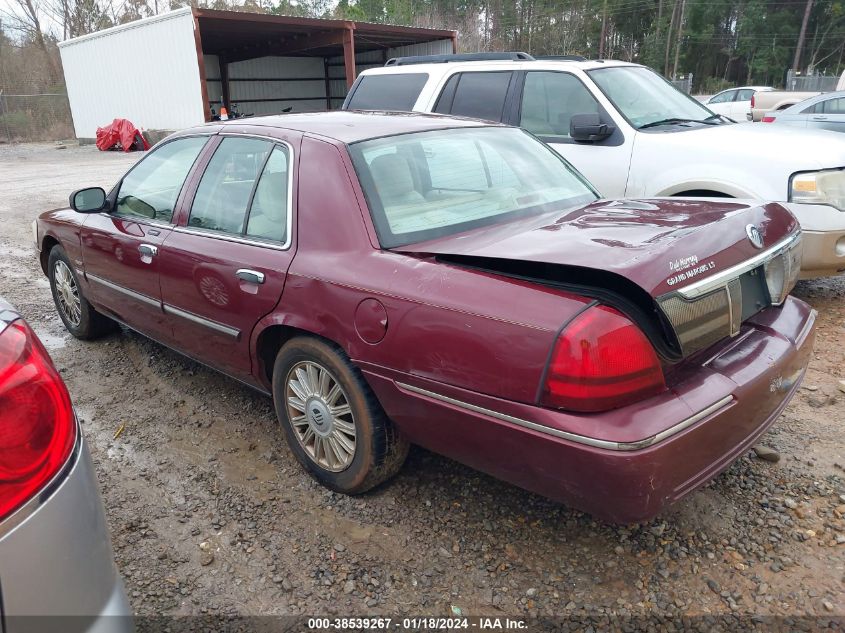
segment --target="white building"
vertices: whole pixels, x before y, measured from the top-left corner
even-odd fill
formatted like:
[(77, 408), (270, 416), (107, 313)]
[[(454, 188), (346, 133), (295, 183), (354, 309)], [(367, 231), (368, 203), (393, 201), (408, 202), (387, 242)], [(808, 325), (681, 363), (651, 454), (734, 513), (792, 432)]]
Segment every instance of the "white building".
[(311, 111), (338, 108), (360, 69), (383, 65), (388, 58), (409, 55), (453, 53), (456, 47), (456, 32), (376, 24), (185, 8), (62, 42), (59, 46), (76, 135), (81, 139), (94, 139), (97, 128), (124, 117), (145, 130), (175, 130), (211, 120), (223, 104), (231, 112), (234, 105), (243, 114), (271, 114), (290, 108), (294, 111)]

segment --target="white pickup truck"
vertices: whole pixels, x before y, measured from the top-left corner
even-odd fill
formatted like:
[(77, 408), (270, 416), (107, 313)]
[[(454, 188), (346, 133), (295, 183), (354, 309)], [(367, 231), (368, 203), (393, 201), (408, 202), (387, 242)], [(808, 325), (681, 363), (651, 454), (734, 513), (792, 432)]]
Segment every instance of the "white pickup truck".
[(520, 52), (507, 60), (490, 59), (489, 54), (474, 62), (471, 55), (400, 58), (383, 67), (363, 71), (350, 90), (343, 107), (347, 109), (433, 112), (492, 120), (520, 126), (540, 137), (584, 174), (604, 197), (726, 197), (783, 202), (797, 217), (804, 231), (803, 279), (831, 275), (845, 270), (845, 134), (732, 123), (671, 86), (663, 77), (643, 66), (617, 61), (566, 61), (536, 60)]
[[(775, 91), (757, 92), (752, 96), (750, 106), (749, 119), (756, 122), (763, 120), (767, 113), (779, 111), (783, 110), (791, 106), (823, 93), (820, 92), (804, 92), (782, 91)], [(840, 91), (845, 90), (845, 72), (842, 73), (837, 84), (836, 91)]]

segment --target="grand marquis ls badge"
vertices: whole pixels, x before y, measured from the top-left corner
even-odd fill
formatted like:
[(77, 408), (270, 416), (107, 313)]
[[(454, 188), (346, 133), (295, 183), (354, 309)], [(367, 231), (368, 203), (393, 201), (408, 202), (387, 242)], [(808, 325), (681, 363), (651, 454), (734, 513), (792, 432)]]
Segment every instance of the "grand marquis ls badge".
[(762, 249), (764, 244), (763, 239), (759, 229), (753, 224), (748, 224), (746, 227), (746, 232), (749, 240), (754, 247), (758, 249)]

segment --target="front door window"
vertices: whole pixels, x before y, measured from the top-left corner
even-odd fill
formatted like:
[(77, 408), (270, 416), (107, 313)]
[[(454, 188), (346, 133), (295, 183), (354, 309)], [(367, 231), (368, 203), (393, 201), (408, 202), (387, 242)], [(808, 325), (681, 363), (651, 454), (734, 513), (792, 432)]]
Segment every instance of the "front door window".
[(600, 106), (581, 81), (569, 73), (533, 71), (526, 74), (525, 84), (522, 100), (520, 126), (536, 135), (553, 142), (566, 142), (570, 140), (570, 123), (572, 116), (577, 114), (600, 113)]
[(174, 208), (183, 184), (197, 157), (207, 141), (209, 137), (199, 136), (176, 139), (153, 150), (126, 175), (121, 183), (116, 203), (115, 213), (122, 216), (137, 218), (144, 218), (166, 222), (171, 221)]

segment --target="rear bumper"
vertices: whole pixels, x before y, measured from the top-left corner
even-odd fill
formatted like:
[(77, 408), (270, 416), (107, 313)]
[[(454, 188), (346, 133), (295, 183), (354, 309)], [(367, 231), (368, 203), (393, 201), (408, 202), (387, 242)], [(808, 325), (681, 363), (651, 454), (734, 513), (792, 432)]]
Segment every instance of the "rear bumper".
[(0, 525), (0, 596), (2, 600), (2, 619), (5, 633), (60, 631), (64, 633), (131, 633), (133, 627), (130, 609), (121, 580), (116, 570), (97, 480), (86, 444), (81, 439), (63, 477), (53, 484), (49, 496), (33, 500)]
[(845, 271), (845, 213), (827, 205), (820, 205), (789, 203), (781, 203), (793, 213), (802, 227), (802, 239), (803, 249), (801, 279), (810, 279), (834, 275)]
[[(631, 523), (650, 519), (730, 466), (778, 417), (800, 385), (813, 346), (815, 315), (803, 302), (789, 298), (782, 309), (769, 309), (735, 341), (728, 343), (667, 395), (668, 400), (651, 399), (634, 407), (601, 414), (575, 416), (524, 405), (510, 405), (478, 394), (470, 408), (463, 405), (474, 396), (439, 384), (423, 387), (418, 379), (410, 390), (395, 380), (367, 372), (367, 376), (387, 412), (410, 440), (515, 484), (586, 511), (599, 518), (616, 523)], [(567, 428), (581, 431), (573, 439), (553, 432)], [(587, 443), (583, 439), (617, 443), (615, 448)], [(650, 442), (645, 448), (637, 448), (637, 436)], [(656, 424), (670, 435), (654, 434)], [(449, 402), (441, 397), (449, 390)]]

